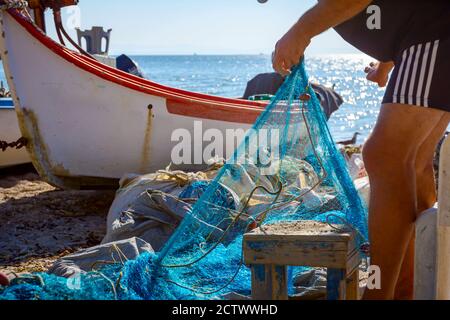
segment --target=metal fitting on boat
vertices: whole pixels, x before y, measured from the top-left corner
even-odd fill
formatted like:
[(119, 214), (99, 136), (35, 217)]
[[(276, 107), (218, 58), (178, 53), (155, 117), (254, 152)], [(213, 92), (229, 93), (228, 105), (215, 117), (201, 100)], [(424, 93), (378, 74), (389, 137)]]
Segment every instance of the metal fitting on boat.
[(25, 9), (28, 5), (27, 1), (23, 0), (2, 0), (4, 1), (0, 1), (0, 10), (17, 9)]

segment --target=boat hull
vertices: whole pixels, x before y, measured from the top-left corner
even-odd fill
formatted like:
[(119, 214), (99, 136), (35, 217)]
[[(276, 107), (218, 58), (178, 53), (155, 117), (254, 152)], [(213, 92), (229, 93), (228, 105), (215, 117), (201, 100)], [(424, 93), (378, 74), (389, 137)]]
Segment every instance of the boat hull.
[[(126, 173), (146, 173), (167, 167), (173, 161), (172, 152), (181, 141), (173, 139), (173, 133), (181, 129), (189, 133), (191, 150), (195, 153), (203, 139), (199, 137), (198, 126), (202, 126), (202, 134), (210, 129), (221, 132), (226, 137), (227, 130), (248, 129), (264, 108), (263, 104), (232, 99), (209, 96), (166, 87), (125, 74), (61, 47), (43, 34), (16, 12), (4, 12), (1, 17), (2, 21), (1, 28), (5, 37), (0, 38), (0, 48), (7, 78), (15, 103), (22, 135), (30, 140), (29, 149), (34, 166), (47, 181), (61, 188), (97, 188), (113, 185)], [(196, 170), (205, 167), (205, 160), (202, 156), (201, 162), (179, 165), (179, 169)], [(229, 148), (223, 150), (223, 157), (231, 156)]]
[[(21, 134), (17, 119), (16, 113), (11, 99), (5, 98), (0, 98), (0, 138), (5, 141), (9, 142), (16, 141), (21, 137)], [(0, 149), (0, 169), (2, 169), (13, 166), (24, 164), (31, 162), (31, 160), (25, 148), (19, 150), (10, 148), (3, 152)]]

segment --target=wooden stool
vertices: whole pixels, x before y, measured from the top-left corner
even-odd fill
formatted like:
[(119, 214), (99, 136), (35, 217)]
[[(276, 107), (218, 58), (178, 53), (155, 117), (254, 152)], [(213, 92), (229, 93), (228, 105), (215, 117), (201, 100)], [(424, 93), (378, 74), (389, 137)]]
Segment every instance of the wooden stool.
[(357, 300), (359, 296), (359, 267), (361, 263), (361, 257), (355, 241), (355, 232), (342, 225), (336, 225), (336, 229), (327, 224), (311, 221), (301, 221), (303, 222), (283, 223), (261, 227), (245, 235), (243, 243), (244, 262), (252, 268), (252, 299), (257, 300), (288, 300), (287, 275), (287, 266), (318, 267), (327, 268), (327, 299), (332, 300)]

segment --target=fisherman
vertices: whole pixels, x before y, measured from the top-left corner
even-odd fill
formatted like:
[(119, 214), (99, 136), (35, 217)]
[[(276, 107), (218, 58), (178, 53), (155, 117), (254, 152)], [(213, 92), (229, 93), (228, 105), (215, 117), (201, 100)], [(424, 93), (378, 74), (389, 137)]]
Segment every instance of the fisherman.
[(450, 0), (319, 0), (317, 5), (307, 11), (276, 45), (273, 60), (274, 69), (282, 75), (288, 74), (293, 66), (298, 63), (314, 37), (333, 27), (348, 42), (363, 52), (378, 60), (365, 69), (368, 80), (376, 83), (381, 87), (387, 86), (377, 123), (363, 150), (363, 154), (371, 185), (371, 197), (369, 213), (369, 225), (371, 248), (371, 264), (381, 269), (381, 289), (365, 291), (365, 299), (413, 299), (415, 222), (421, 213), (435, 204), (437, 200), (433, 167), (434, 152), (450, 121), (450, 100), (449, 85), (450, 65)]

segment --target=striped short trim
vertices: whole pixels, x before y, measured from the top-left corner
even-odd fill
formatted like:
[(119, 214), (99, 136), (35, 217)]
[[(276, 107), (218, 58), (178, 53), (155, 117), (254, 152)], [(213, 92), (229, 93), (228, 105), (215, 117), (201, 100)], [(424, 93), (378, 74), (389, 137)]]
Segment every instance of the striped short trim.
[(428, 42), (414, 45), (404, 50), (396, 63), (396, 67), (390, 81), (384, 103), (388, 102), (426, 107), (430, 107), (430, 94), (435, 76), (437, 59), (440, 48), (440, 40), (436, 40)]

